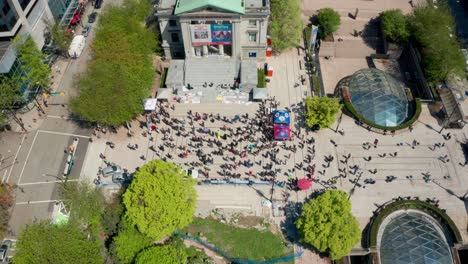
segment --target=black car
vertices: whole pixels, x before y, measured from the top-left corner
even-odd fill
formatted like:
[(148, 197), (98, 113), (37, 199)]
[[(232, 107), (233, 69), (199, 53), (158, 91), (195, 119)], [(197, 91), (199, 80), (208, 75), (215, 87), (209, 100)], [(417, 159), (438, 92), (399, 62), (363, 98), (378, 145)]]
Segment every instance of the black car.
[(8, 259), (8, 252), (11, 247), (12, 243), (12, 241), (10, 240), (4, 240), (1, 245), (0, 248), (0, 262), (6, 262)]
[(96, 21), (97, 13), (98, 12), (92, 12), (88, 17), (88, 23), (94, 23)]
[(100, 9), (103, 2), (103, 0), (95, 0), (94, 4), (94, 8), (96, 9)]

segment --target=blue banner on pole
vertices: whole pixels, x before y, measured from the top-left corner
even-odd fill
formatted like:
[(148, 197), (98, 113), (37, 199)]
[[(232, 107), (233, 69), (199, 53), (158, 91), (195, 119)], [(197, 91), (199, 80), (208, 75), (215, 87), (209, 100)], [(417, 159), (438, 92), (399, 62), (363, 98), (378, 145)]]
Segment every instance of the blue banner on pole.
[(313, 25), (312, 24), (311, 35), (310, 44), (309, 49), (315, 47), (318, 31), (318, 27)]

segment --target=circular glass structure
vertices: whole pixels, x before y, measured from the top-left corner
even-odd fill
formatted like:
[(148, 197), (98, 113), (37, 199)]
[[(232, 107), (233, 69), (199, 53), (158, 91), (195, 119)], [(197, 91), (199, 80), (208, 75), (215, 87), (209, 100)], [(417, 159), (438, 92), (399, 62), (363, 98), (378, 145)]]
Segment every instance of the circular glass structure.
[(365, 119), (373, 123), (381, 126), (392, 127), (398, 126), (406, 120), (408, 115), (408, 99), (403, 88), (397, 80), (388, 74), (380, 70), (373, 68), (362, 69), (353, 74), (350, 79), (348, 88), (350, 96), (351, 103), (357, 112), (361, 114)]
[(447, 239), (442, 230), (432, 218), (420, 213), (411, 212), (407, 213), (405, 212), (391, 219), (383, 228), (384, 228), (380, 243), (380, 258), (382, 264), (448, 264), (453, 263)]

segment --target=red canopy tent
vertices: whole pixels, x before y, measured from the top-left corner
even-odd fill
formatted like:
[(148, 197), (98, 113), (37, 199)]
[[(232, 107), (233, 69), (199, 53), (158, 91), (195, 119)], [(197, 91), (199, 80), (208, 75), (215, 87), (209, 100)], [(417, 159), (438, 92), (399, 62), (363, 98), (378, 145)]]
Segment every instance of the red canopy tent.
[(285, 140), (290, 139), (291, 135), (290, 126), (289, 124), (274, 124), (274, 139), (277, 140)]
[(298, 180), (297, 185), (300, 190), (306, 190), (310, 189), (310, 188), (312, 185), (312, 181), (306, 178), (303, 178)]

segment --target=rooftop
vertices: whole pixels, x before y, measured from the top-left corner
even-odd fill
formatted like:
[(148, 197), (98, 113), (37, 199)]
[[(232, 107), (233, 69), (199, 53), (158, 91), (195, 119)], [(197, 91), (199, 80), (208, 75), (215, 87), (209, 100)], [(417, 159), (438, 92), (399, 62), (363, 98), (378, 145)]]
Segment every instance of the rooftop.
[(244, 0), (177, 0), (174, 13), (176, 15), (194, 10), (208, 8), (215, 8), (233, 12), (243, 14), (245, 13)]

